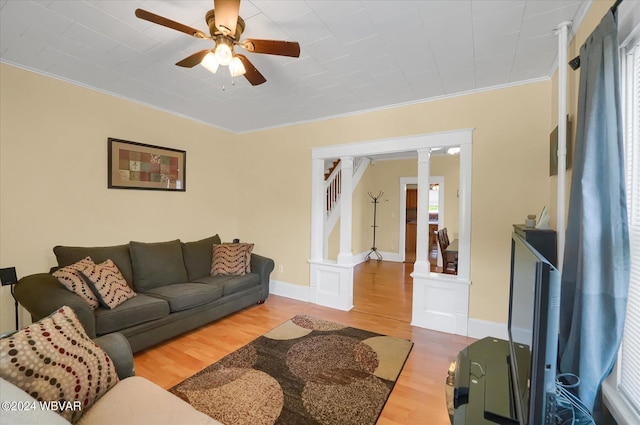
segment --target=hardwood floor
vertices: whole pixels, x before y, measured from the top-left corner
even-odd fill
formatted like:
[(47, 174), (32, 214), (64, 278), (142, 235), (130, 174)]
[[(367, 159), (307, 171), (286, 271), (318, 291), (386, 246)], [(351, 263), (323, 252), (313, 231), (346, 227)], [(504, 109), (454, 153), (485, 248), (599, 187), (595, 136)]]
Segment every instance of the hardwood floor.
[(449, 424), (445, 401), (444, 384), (449, 364), (461, 349), (474, 340), (469, 338), (417, 328), (410, 325), (412, 280), (409, 275), (411, 265), (398, 263), (370, 261), (357, 267), (355, 272), (354, 293), (354, 309), (346, 312), (277, 296), (270, 296), (264, 304), (254, 306), (137, 354), (134, 359), (137, 375), (145, 377), (167, 389), (289, 319), (296, 314), (305, 314), (380, 333), (413, 340), (414, 346), (378, 422), (379, 425), (420, 424), (437, 425)]
[(413, 263), (402, 263), (370, 260), (357, 266), (354, 271), (354, 311), (397, 320), (408, 323), (411, 321), (413, 281), (410, 275), (413, 270)]

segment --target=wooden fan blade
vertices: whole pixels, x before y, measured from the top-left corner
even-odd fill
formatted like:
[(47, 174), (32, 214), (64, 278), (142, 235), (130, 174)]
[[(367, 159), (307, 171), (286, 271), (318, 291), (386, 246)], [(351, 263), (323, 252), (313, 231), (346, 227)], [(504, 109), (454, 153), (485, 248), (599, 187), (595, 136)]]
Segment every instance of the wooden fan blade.
[(191, 68), (201, 63), (206, 54), (210, 51), (208, 50), (203, 50), (201, 51), (191, 55), (184, 59), (176, 63), (176, 65), (183, 67)]
[(218, 30), (225, 35), (235, 36), (240, 4), (240, 0), (214, 0), (215, 24)]
[(240, 54), (235, 54), (242, 62), (245, 68), (246, 72), (244, 75), (247, 80), (253, 85), (255, 86), (266, 82), (266, 79), (255, 67), (244, 55)]
[(135, 14), (138, 18), (163, 26), (182, 32), (188, 35), (193, 36), (197, 38), (201, 38), (205, 39), (209, 37), (201, 31), (169, 19), (155, 14), (142, 9), (136, 9)]
[(250, 39), (246, 39), (239, 45), (252, 53), (259, 53), (295, 57), (299, 57), (300, 53), (300, 47), (298, 42), (272, 40)]

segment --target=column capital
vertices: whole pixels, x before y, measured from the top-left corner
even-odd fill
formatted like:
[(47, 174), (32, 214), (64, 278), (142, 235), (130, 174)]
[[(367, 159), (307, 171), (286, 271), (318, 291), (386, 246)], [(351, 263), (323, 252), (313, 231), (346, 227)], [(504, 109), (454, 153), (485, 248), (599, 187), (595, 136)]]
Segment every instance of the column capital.
[(353, 165), (354, 157), (352, 156), (342, 156), (344, 157), (340, 157), (341, 165), (342, 163), (341, 167), (344, 169), (349, 168), (349, 169), (353, 169)]
[(425, 148), (427, 149), (419, 149), (417, 150), (418, 156), (418, 163), (430, 162), (431, 149), (429, 148)]

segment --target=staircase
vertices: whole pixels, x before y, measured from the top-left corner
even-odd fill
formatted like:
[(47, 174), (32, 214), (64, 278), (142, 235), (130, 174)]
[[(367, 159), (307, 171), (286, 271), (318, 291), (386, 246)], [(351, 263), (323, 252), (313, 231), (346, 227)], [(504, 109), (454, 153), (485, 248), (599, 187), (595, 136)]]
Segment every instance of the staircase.
[[(325, 241), (327, 241), (330, 234), (337, 222), (340, 215), (340, 204), (342, 168), (340, 160), (338, 159), (329, 164), (325, 176), (325, 222), (324, 231)], [(353, 161), (353, 187), (355, 188), (363, 175), (370, 161), (366, 158), (362, 157), (355, 157)]]

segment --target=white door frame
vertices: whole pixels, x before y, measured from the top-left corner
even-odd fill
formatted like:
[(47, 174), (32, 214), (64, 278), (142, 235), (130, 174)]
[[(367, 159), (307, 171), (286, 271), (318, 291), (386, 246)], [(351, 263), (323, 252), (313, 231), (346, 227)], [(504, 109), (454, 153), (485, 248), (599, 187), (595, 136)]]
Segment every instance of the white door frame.
[[(402, 262), (406, 261), (406, 249), (404, 249), (406, 240), (406, 191), (408, 185), (417, 185), (419, 179), (417, 177), (400, 177), (400, 226), (399, 237), (400, 257)], [(438, 227), (439, 229), (444, 227), (444, 223), (443, 219), (444, 215), (444, 191), (445, 183), (444, 176), (429, 176), (429, 184), (439, 184), (439, 206)], [(438, 264), (441, 265), (441, 255), (438, 249)]]
[[(428, 251), (424, 245), (416, 251), (426, 253), (426, 258), (417, 258), (412, 275), (414, 280), (413, 291), (412, 325), (462, 335), (467, 335), (468, 305), (470, 274), (472, 140), (473, 128), (453, 131), (424, 134), (407, 137), (312, 148), (311, 226), (310, 273), (310, 302), (343, 310), (350, 310), (353, 306), (353, 264), (337, 263), (324, 258), (324, 211), (325, 207), (324, 178), (324, 161), (331, 158), (367, 156), (408, 152), (418, 152), (424, 158), (432, 148), (460, 147), (460, 198), (459, 239), (459, 266), (457, 275), (446, 275), (430, 272), (428, 265)], [(428, 234), (428, 223), (418, 221), (418, 235)], [(429, 167), (428, 160), (417, 161), (419, 169), (428, 174)], [(420, 185), (428, 184), (428, 178), (418, 182), (419, 193), (425, 189)], [(341, 237), (350, 238), (350, 232), (341, 232)], [(341, 246), (349, 246), (351, 241), (341, 241)], [(426, 240), (419, 240), (420, 244), (428, 244)]]

